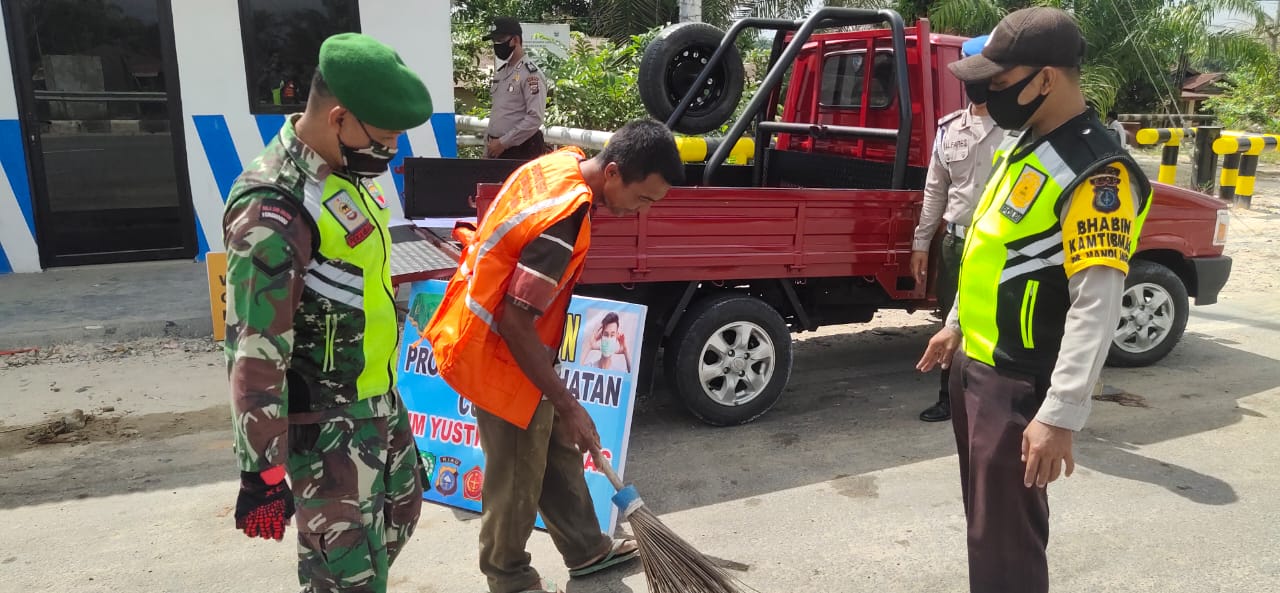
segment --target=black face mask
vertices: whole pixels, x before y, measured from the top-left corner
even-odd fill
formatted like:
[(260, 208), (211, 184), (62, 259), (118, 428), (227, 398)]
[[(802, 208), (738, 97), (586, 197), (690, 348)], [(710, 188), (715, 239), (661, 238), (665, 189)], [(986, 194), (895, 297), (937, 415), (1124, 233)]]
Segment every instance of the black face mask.
[(1018, 82), (998, 91), (994, 90), (987, 90), (987, 109), (991, 117), (1000, 128), (1009, 131), (1019, 131), (1025, 128), (1029, 120), (1046, 100), (1047, 96), (1042, 94), (1036, 97), (1031, 103), (1023, 105), (1018, 102), (1019, 95), (1042, 70), (1035, 72)]
[(983, 81), (971, 82), (965, 83), (965, 91), (966, 95), (972, 103), (979, 104), (987, 103), (988, 97), (988, 87), (989, 81)]
[(341, 152), (348, 174), (357, 177), (378, 177), (388, 170), (390, 162), (395, 156), (398, 149), (386, 146), (374, 140), (365, 128), (363, 122), (358, 122), (362, 130), (370, 141), (370, 146), (363, 148), (353, 148), (346, 145), (342, 142), (340, 134), (338, 140)]
[(509, 41), (504, 43), (494, 43), (494, 52), (497, 58), (504, 61), (510, 58), (514, 51), (514, 48)]

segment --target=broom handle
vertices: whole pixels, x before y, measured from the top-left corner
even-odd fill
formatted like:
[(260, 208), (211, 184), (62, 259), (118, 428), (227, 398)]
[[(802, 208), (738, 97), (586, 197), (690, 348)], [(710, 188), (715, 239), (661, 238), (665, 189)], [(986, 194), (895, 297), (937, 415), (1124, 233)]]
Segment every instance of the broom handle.
[(609, 460), (605, 459), (601, 451), (594, 448), (591, 452), (597, 470), (605, 474), (616, 490), (621, 490), (625, 487), (624, 483), (614, 470)]

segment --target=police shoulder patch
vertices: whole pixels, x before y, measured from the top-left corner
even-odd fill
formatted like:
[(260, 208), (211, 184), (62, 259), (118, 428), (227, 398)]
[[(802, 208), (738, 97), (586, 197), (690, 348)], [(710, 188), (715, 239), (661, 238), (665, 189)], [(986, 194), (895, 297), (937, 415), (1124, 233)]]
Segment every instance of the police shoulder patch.
[(530, 76), (527, 80), (527, 84), (529, 89), (530, 94), (534, 95), (538, 95), (540, 92), (540, 81), (539, 77), (534, 76)]
[(1119, 169), (1113, 166), (1107, 166), (1100, 169), (1096, 174), (1089, 178), (1089, 182), (1093, 189), (1094, 198), (1093, 203), (1094, 209), (1102, 213), (1111, 213), (1119, 209), (1120, 203), (1118, 192), (1121, 181)]

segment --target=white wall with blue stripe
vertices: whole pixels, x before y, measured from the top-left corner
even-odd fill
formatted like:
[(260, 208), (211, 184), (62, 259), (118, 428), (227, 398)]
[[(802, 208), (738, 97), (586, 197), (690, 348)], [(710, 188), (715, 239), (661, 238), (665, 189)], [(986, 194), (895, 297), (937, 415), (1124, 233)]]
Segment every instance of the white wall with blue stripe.
[[(222, 251), (221, 212), (230, 187), (241, 172), (277, 133), (285, 120), (285, 115), (250, 115), (238, 3), (201, 0), (172, 0), (189, 179), (196, 221), (200, 260), (210, 251)], [(454, 126), (449, 0), (360, 0), (361, 30), (396, 48), (408, 66), (421, 75), (431, 94), (436, 112), (430, 122), (401, 136), (398, 155), (390, 171), (379, 180), (388, 192), (394, 187), (401, 200), (392, 204), (397, 216), (402, 212), (403, 177), (396, 171), (406, 156), (456, 156), (456, 130)], [(40, 271), (31, 191), (14, 85), (0, 85), (0, 176), (0, 266), (0, 274)], [(0, 43), (0, 68), (12, 71), (7, 46)]]

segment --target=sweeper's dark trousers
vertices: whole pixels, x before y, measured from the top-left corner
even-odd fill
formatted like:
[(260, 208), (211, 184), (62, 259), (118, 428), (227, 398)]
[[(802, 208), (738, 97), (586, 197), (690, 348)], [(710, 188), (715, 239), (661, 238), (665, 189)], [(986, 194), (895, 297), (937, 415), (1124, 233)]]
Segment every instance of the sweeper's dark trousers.
[(526, 430), (477, 409), (476, 418), (486, 462), (482, 494), (482, 514), (480, 534), (480, 569), (486, 575), (490, 593), (514, 593), (540, 587), (540, 575), (530, 566), (531, 558), (525, 549), (539, 511), (553, 541), (568, 568), (582, 566), (605, 554), (613, 541), (601, 531), (584, 477), (584, 454), (561, 441), (562, 425), (551, 403), (543, 400)]
[(1048, 380), (998, 369), (970, 359), (960, 350), (952, 363), (950, 394), (953, 424), (959, 456), (963, 497), (967, 523), (970, 593), (1048, 593), (1048, 571), (1046, 553), (1049, 531), (1049, 510), (1046, 489), (1024, 487), (1025, 464), (1020, 459), (1023, 432), (1040, 407), (1048, 387)]

